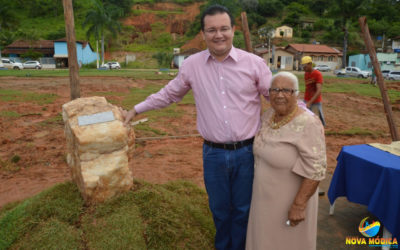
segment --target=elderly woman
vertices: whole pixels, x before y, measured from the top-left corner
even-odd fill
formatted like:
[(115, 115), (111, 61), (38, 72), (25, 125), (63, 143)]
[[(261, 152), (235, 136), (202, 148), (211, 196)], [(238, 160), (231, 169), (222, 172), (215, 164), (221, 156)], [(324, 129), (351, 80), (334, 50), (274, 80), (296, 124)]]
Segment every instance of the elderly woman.
[(246, 242), (246, 250), (262, 250), (267, 249), (280, 250), (294, 249), (305, 250), (316, 249), (318, 198), (317, 188), (320, 181), (324, 178), (326, 166), (326, 159), (324, 129), (318, 117), (302, 108), (298, 108), (297, 100), (298, 90), (298, 81), (296, 76), (288, 72), (282, 72), (275, 75), (272, 79), (271, 89), (269, 89), (271, 108), (262, 115), (262, 125), (255, 138), (253, 148), (255, 163), (253, 190)]

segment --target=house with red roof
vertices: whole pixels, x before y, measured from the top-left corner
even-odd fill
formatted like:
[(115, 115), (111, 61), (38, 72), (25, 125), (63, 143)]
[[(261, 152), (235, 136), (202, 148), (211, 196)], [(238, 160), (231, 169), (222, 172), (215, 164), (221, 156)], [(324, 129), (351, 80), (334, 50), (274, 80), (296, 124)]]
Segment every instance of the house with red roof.
[(320, 44), (290, 44), (285, 47), (285, 50), (293, 55), (293, 69), (300, 70), (301, 68), (300, 62), (303, 56), (311, 56), (315, 65), (328, 65), (332, 70), (336, 69), (341, 68), (342, 58), (343, 54), (338, 50), (329, 46)]
[(311, 56), (315, 65), (328, 65), (332, 70), (336, 69), (341, 68), (342, 58), (342, 54), (339, 50), (330, 47), (326, 45), (306, 44), (290, 44), (285, 47), (278, 47), (270, 48), (270, 52), (268, 52), (268, 48), (256, 46), (254, 50), (256, 54), (264, 58), (268, 66), (273, 70), (302, 70), (300, 63), (302, 56)]

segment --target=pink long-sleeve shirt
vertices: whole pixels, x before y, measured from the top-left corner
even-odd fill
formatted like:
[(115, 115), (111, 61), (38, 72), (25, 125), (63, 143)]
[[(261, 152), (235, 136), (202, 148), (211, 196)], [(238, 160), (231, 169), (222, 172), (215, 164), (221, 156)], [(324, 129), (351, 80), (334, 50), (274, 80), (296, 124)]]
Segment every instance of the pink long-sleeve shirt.
[(165, 107), (174, 102), (179, 102), (190, 89), (192, 89), (196, 105), (197, 115), (197, 127), (199, 132), (206, 140), (218, 143), (224, 143), (240, 141), (253, 137), (260, 127), (261, 95), (268, 98), (268, 92), (272, 75), (264, 60), (257, 56), (236, 48), (232, 47), (229, 54), (222, 62), (218, 61), (206, 50), (190, 56), (183, 63), (176, 78), (172, 80), (156, 94), (152, 94), (144, 101), (135, 106), (136, 113), (141, 113), (146, 111)]

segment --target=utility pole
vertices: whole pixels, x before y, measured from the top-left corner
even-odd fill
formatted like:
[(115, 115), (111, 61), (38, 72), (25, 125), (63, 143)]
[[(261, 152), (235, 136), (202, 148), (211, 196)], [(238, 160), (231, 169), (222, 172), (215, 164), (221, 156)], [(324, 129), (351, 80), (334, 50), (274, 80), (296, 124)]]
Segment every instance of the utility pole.
[(79, 68), (77, 60), (76, 42), (74, 24), (74, 16), (73, 11), (72, 0), (63, 0), (64, 13), (67, 42), (68, 54), (68, 65), (69, 69), (70, 87), (70, 96), (71, 100), (73, 100), (80, 97), (79, 71)]
[(380, 65), (377, 58), (375, 48), (370, 35), (368, 26), (366, 21), (366, 17), (359, 17), (359, 22), (364, 38), (365, 44), (369, 53), (370, 57), (375, 73), (377, 77), (377, 81), (380, 91), (384, 105), (384, 109), (389, 127), (392, 139), (392, 141), (399, 141), (400, 137), (394, 120), (391, 106), (388, 95), (387, 96), (387, 91), (380, 68)]
[(96, 40), (96, 55), (97, 69), (99, 68), (99, 60), (98, 45), (98, 40)]
[(253, 51), (250, 38), (250, 34), (248, 25), (247, 16), (246, 12), (242, 12), (241, 14), (242, 26), (245, 41), (246, 51), (252, 53)]

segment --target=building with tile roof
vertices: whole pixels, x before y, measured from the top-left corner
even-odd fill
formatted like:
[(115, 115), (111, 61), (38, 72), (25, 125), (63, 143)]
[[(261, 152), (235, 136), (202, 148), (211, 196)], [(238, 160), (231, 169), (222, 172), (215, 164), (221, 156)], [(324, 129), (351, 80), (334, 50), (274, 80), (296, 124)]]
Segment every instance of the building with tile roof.
[(290, 44), (285, 47), (286, 51), (294, 55), (293, 61), (293, 65), (294, 69), (299, 70), (301, 69), (300, 61), (303, 56), (311, 56), (315, 65), (328, 65), (332, 69), (336, 69), (341, 67), (342, 59), (343, 54), (339, 50), (330, 47), (326, 45), (316, 44)]
[[(43, 55), (39, 60), (44, 68), (68, 67), (68, 54), (67, 43), (65, 38), (61, 39), (55, 40), (46, 40), (30, 41), (18, 40), (7, 46), (5, 48), (1, 53), (8, 55), (8, 57), (15, 59), (17, 61), (22, 61), (22, 55), (28, 52), (37, 52)], [(77, 57), (79, 65), (88, 64), (93, 62), (97, 60), (97, 53), (93, 51), (93, 49), (90, 44), (86, 41), (76, 41)]]

